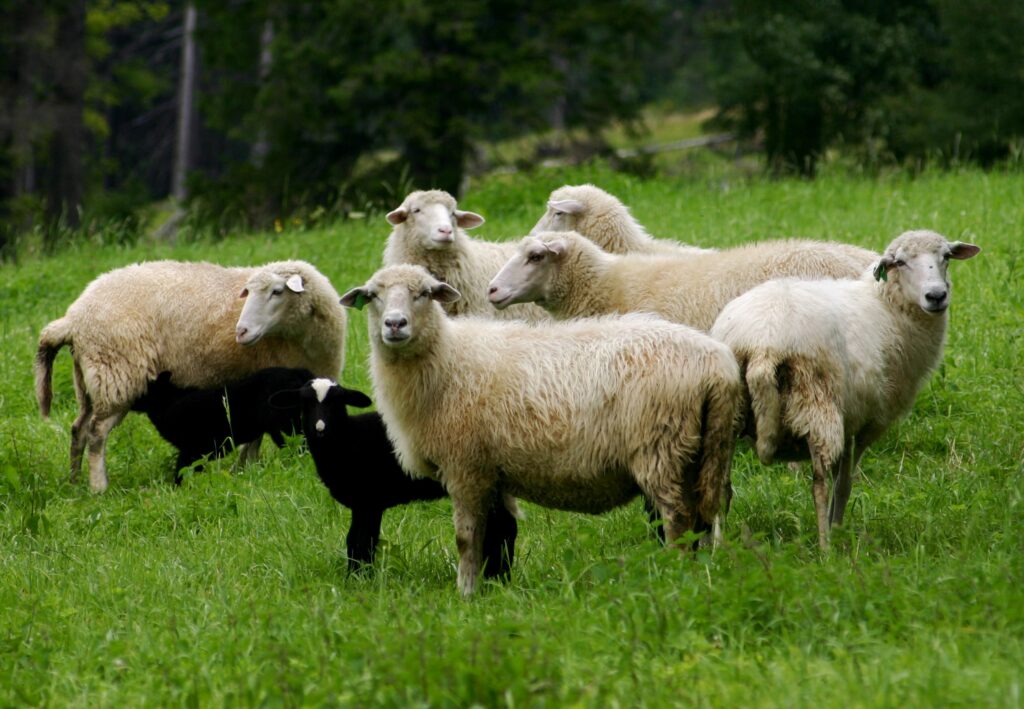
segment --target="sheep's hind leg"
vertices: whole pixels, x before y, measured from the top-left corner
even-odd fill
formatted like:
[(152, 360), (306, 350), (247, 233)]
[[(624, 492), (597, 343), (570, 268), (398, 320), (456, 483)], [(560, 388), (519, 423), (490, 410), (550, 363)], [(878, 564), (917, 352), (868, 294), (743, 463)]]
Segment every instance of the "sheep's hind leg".
[(827, 512), (828, 500), (828, 493), (826, 479), (826, 472), (831, 468), (830, 461), (826, 460), (819, 446), (811, 445), (812, 469), (813, 480), (812, 485), (812, 491), (817, 521), (818, 540), (820, 549), (824, 551), (829, 548), (829, 525)]
[(833, 470), (833, 493), (830, 508), (830, 525), (842, 526), (846, 506), (852, 489), (852, 481), (860, 459), (867, 444), (865, 440), (857, 437), (849, 437), (839, 462)]
[(108, 479), (106, 474), (105, 457), (106, 442), (110, 432), (123, 418), (126, 412), (120, 412), (100, 418), (94, 414), (87, 426), (90, 487), (93, 492), (104, 492), (108, 486)]
[(84, 386), (84, 377), (77, 359), (73, 364), (73, 378), (76, 397), (79, 407), (79, 413), (71, 428), (70, 459), (70, 468), (69, 481), (75, 482), (80, 471), (89, 428), (92, 424), (93, 409), (91, 400)]
[(262, 440), (262, 435), (251, 442), (239, 445), (238, 467), (243, 468), (253, 462), (258, 460), (260, 447)]

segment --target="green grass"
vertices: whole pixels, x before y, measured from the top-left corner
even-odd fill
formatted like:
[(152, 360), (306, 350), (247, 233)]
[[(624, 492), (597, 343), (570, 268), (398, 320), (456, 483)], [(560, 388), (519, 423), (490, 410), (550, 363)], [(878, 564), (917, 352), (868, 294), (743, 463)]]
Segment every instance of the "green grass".
[[(953, 265), (954, 299), (945, 363), (922, 392), (912, 413), (868, 451), (848, 509), (849, 525), (836, 533), (831, 554), (817, 552), (809, 473), (759, 465), (746, 449), (734, 461), (735, 496), (724, 549), (684, 559), (659, 547), (646, 530), (638, 503), (595, 518), (525, 506), (513, 579), (465, 601), (456, 593), (450, 506), (446, 501), (392, 511), (385, 517), (383, 554), (375, 574), (349, 577), (342, 558), (349, 515), (330, 499), (298, 444), (278, 451), (267, 445), (260, 463), (235, 474), (232, 456), (176, 488), (171, 484), (173, 452), (140, 416), (130, 416), (111, 436), (108, 454), (111, 488), (99, 497), (66, 480), (68, 431), (75, 409), (67, 352), (56, 360), (54, 420), (40, 420), (33, 400), (31, 364), (39, 328), (60, 314), (96, 274), (134, 261), (168, 257), (242, 265), (298, 256), (316, 263), (341, 291), (362, 282), (376, 268), (388, 229), (380, 215), (314, 231), (295, 230), (183, 245), (81, 246), (47, 259), (24, 250), (19, 263), (0, 269), (0, 706), (277, 705), (592, 705), (813, 706), (835, 701), (850, 705), (1020, 705), (1024, 659), (1024, 432), (1023, 175), (999, 173), (892, 175), (873, 180), (828, 173), (815, 182), (746, 180), (724, 171), (698, 179), (641, 181), (596, 167), (495, 178), (475, 186), (461, 204), (489, 218), (479, 234), (497, 239), (521, 235), (538, 219), (547, 191), (565, 182), (595, 181), (623, 198), (652, 233), (712, 247), (790, 235), (838, 239), (880, 250), (904, 228), (929, 227), (984, 247), (980, 258)], [(365, 315), (352, 316), (345, 382), (367, 389)]]

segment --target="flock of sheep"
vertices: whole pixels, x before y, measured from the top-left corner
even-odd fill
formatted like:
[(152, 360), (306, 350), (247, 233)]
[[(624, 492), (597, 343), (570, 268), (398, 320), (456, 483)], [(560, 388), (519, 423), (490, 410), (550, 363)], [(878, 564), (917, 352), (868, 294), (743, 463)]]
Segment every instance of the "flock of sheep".
[[(942, 354), (950, 299), (948, 260), (972, 258), (980, 248), (927, 231), (906, 231), (879, 254), (844, 244), (806, 240), (767, 241), (719, 251), (651, 238), (618, 199), (592, 184), (555, 189), (536, 228), (518, 243), (473, 240), (464, 232), (485, 222), (440, 190), (414, 192), (386, 217), (392, 227), (380, 271), (340, 297), (326, 278), (305, 261), (274, 262), (258, 268), (225, 268), (206, 263), (148, 262), (111, 271), (92, 282), (64, 315), (42, 329), (36, 360), (36, 394), (44, 417), (50, 411), (53, 360), (61, 347), (70, 345), (79, 411), (71, 433), (71, 473), (74, 478), (87, 451), (91, 489), (106, 489), (105, 445), (111, 429), (131, 410), (142, 411), (179, 451), (178, 471), (239, 443), (243, 462), (254, 457), (265, 432), (280, 446), (284, 435), (302, 430), (319, 475), (336, 500), (353, 509), (347, 549), (351, 569), (372, 562), (385, 509), (408, 502), (451, 496), (459, 557), (458, 588), (470, 595), (480, 576), (505, 577), (510, 572), (518, 528), (516, 498), (558, 509), (600, 513), (642, 495), (669, 545), (698, 534), (700, 543), (717, 544), (732, 494), (730, 468), (735, 442), (750, 436), (761, 461), (811, 459), (819, 544), (826, 549), (830, 525), (841, 524), (855, 468), (864, 450), (907, 410)], [(378, 412), (349, 416), (346, 406), (368, 407), (370, 398), (334, 383), (342, 368), (347, 317), (343, 306), (368, 310), (371, 378)], [(826, 477), (834, 481), (830, 508)]]

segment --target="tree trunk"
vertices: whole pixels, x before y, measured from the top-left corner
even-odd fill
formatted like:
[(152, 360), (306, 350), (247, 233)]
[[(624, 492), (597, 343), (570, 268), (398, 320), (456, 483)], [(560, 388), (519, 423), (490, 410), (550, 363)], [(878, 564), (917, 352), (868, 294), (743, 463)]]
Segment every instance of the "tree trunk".
[(56, 32), (57, 67), (55, 73), (54, 91), (55, 99), (55, 124), (49, 147), (50, 154), (47, 187), (46, 214), (51, 238), (55, 233), (54, 229), (62, 220), (66, 226), (76, 230), (79, 226), (84, 183), (83, 162), (85, 135), (83, 112), (87, 73), (85, 46), (85, 25), (86, 9), (84, 0), (73, 0), (59, 16)]
[[(260, 38), (259, 78), (262, 85), (268, 81), (273, 62), (272, 45), (274, 34), (274, 28), (273, 21), (268, 18), (264, 23)], [(265, 127), (261, 126), (257, 138), (250, 151), (251, 162), (258, 167), (262, 166), (270, 147)]]
[(184, 201), (187, 196), (186, 177), (195, 157), (193, 147), (195, 104), (194, 96), (196, 83), (196, 48), (195, 44), (196, 10), (194, 2), (188, 2), (184, 11), (181, 62), (181, 68), (179, 80), (177, 136), (172, 174), (172, 195), (179, 203)]

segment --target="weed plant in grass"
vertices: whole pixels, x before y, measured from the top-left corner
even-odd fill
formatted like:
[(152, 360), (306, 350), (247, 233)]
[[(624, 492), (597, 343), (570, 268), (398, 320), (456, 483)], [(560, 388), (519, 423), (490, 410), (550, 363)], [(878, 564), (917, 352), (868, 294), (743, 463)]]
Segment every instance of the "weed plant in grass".
[[(723, 549), (684, 559), (659, 547), (646, 529), (639, 503), (595, 518), (525, 506), (513, 579), (466, 601), (457, 596), (450, 503), (443, 501), (388, 512), (376, 573), (349, 576), (343, 559), (348, 513), (331, 500), (298, 440), (238, 473), (233, 455), (172, 486), (174, 452), (140, 416), (130, 416), (109, 438), (110, 490), (100, 497), (67, 480), (68, 430), (76, 410), (67, 353), (56, 360), (54, 418), (40, 420), (33, 397), (31, 364), (39, 328), (60, 314), (96, 274), (142, 259), (175, 258), (248, 265), (288, 257), (314, 262), (341, 291), (363, 282), (377, 267), (388, 227), (380, 216), (312, 231), (291, 231), (180, 245), (80, 246), (46, 259), (24, 253), (19, 264), (0, 268), (0, 705), (103, 706), (176, 705), (759, 705), (817, 705), (839, 700), (852, 705), (1020, 705), (1024, 643), (1024, 559), (1021, 540), (1024, 481), (1024, 287), (1021, 273), (1024, 175), (972, 172), (868, 180), (829, 173), (814, 182), (742, 180), (726, 174), (698, 179), (641, 181), (597, 167), (499, 178), (477, 186), (461, 203), (489, 218), (479, 235), (496, 239), (519, 237), (537, 221), (549, 190), (564, 183), (595, 182), (621, 197), (654, 235), (715, 247), (784, 236), (840, 239), (878, 250), (905, 228), (930, 228), (983, 246), (982, 257), (952, 267), (954, 298), (945, 362), (920, 395), (912, 413), (869, 450), (854, 489), (846, 527), (835, 531), (831, 554), (817, 552), (809, 472), (763, 466), (742, 446), (734, 465), (735, 495)], [(367, 390), (365, 316), (354, 314), (349, 333), (345, 384)]]

